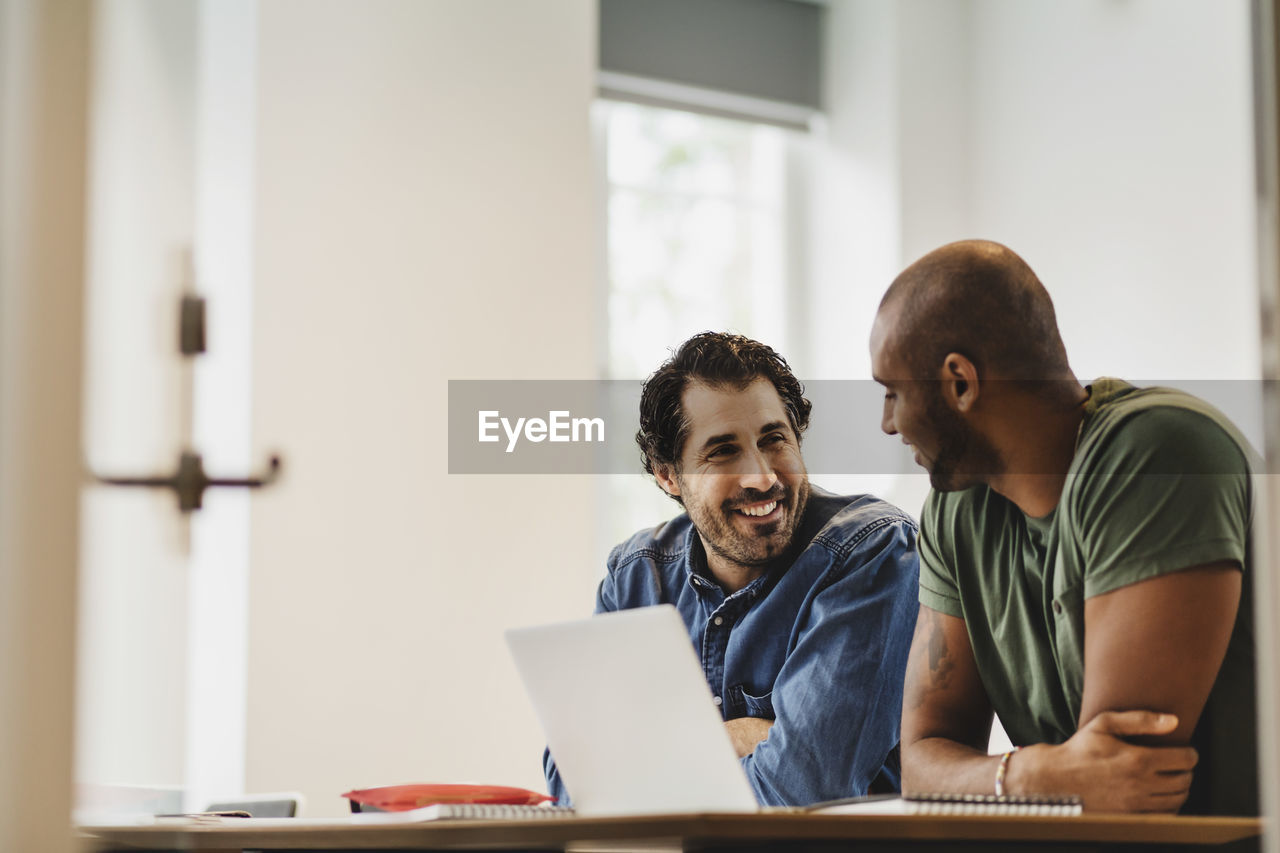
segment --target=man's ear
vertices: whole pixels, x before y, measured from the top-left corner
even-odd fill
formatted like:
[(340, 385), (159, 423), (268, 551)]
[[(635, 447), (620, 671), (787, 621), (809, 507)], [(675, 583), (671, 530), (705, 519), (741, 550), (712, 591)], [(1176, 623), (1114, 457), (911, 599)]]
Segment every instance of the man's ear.
[(945, 357), (941, 371), (941, 392), (945, 401), (954, 410), (962, 414), (969, 414), (976, 404), (981, 392), (977, 368), (965, 355), (952, 352)]
[(654, 475), (660, 487), (672, 497), (680, 497), (680, 488), (676, 478), (673, 466), (665, 465), (654, 465), (653, 470)]

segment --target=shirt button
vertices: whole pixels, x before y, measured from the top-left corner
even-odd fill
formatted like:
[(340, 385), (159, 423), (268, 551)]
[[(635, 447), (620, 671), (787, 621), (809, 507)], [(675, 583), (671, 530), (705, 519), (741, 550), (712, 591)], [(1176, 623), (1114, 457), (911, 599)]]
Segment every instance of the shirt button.
[(1052, 607), (1055, 614), (1061, 614), (1062, 610), (1062, 606), (1061, 603), (1055, 600), (1052, 604)]
[(723, 618), (720, 616), (716, 616), (713, 620), (713, 624), (720, 627), (723, 623)]
[(722, 700), (720, 696), (713, 696), (713, 704), (719, 707), (722, 703)]

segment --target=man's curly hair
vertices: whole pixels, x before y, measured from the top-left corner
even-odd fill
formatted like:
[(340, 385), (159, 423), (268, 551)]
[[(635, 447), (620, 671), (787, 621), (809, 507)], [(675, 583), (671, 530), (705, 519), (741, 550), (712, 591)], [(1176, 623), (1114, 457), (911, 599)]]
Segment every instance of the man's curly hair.
[(742, 390), (758, 378), (767, 378), (777, 390), (798, 440), (808, 425), (812, 404), (803, 395), (803, 386), (795, 377), (785, 359), (769, 346), (743, 336), (727, 333), (703, 332), (687, 340), (644, 384), (640, 404), (640, 427), (636, 434), (636, 441), (640, 448), (645, 471), (652, 475), (656, 466), (677, 468), (690, 425), (682, 407), (683, 392), (692, 379), (711, 385), (729, 385)]

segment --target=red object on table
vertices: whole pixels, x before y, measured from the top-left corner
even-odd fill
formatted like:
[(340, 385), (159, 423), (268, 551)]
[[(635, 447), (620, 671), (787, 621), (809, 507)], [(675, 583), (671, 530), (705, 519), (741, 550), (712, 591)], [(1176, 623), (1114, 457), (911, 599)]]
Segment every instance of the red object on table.
[(342, 796), (360, 804), (370, 806), (387, 811), (403, 811), (435, 804), (449, 803), (534, 805), (553, 800), (549, 795), (528, 789), (506, 786), (463, 784), (410, 784), (363, 789), (346, 792)]

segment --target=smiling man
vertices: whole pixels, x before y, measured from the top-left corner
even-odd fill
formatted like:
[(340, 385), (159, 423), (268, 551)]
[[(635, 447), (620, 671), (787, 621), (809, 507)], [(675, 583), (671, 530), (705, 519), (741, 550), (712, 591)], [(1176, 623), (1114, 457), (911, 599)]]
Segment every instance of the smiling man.
[[(1108, 378), (1082, 388), (1069, 367), (1050, 296), (1025, 262), (1002, 244), (967, 240), (940, 248), (914, 263), (895, 280), (882, 301), (871, 338), (873, 374), (886, 387), (882, 429), (908, 443), (934, 486), (922, 513), (920, 611), (906, 679), (902, 750), (904, 785), (910, 791), (1079, 795), (1088, 810), (1257, 814), (1252, 611), (1249, 539), (1253, 500), (1247, 445), (1221, 413), (1190, 395), (1167, 388), (1139, 388)], [(993, 710), (1019, 751), (986, 755)]]
[[(899, 510), (871, 496), (835, 496), (809, 484), (800, 446), (812, 407), (784, 359), (764, 344), (735, 335), (703, 333), (687, 341), (644, 385), (637, 438), (646, 470), (686, 511), (669, 522), (640, 532), (613, 550), (597, 598), (597, 613), (669, 603), (681, 612), (711, 691), (761, 805), (794, 805), (899, 788), (898, 746), (903, 676), (914, 619), (918, 569), (914, 523)], [(549, 756), (546, 762), (549, 790), (565, 803), (568, 795)], [(663, 737), (663, 732), (627, 733), (642, 749), (644, 737)]]

